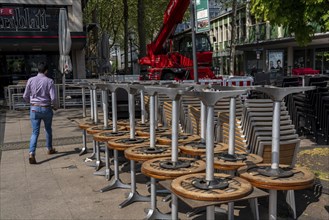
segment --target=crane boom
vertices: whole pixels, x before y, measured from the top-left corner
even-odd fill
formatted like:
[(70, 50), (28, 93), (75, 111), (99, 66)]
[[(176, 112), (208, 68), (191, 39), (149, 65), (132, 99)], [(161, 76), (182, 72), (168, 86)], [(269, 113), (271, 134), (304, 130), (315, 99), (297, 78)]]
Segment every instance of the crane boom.
[(178, 23), (181, 23), (185, 12), (189, 6), (190, 0), (170, 0), (170, 2), (166, 8), (163, 20), (163, 24), (160, 30), (160, 31), (155, 39), (152, 43), (148, 45), (148, 52), (150, 56), (160, 54), (162, 50), (163, 45), (165, 42), (172, 34), (175, 30)]
[[(178, 24), (182, 22), (185, 12), (190, 4), (190, 0), (170, 0), (163, 17), (163, 23), (157, 36), (151, 43), (147, 45), (147, 56), (143, 57), (139, 60), (139, 64), (149, 66), (151, 67), (147, 70), (149, 74), (148, 79), (161, 79), (165, 80), (172, 79), (193, 79), (193, 57), (191, 56), (192, 52), (192, 42), (191, 35), (187, 33), (182, 36), (172, 36)], [(198, 74), (199, 78), (214, 78), (215, 76), (211, 70), (212, 54), (209, 38), (206, 34), (199, 34), (196, 40), (199, 45), (197, 50)]]

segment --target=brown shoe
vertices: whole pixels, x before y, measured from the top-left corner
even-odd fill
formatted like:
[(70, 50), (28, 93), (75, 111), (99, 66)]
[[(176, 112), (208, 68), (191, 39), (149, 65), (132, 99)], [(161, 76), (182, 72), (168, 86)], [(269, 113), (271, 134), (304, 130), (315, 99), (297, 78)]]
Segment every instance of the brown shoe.
[(57, 153), (57, 150), (55, 148), (51, 148), (53, 149), (47, 150), (47, 154), (49, 155)]
[(31, 154), (29, 156), (29, 163), (32, 164), (37, 164), (35, 157), (35, 155)]

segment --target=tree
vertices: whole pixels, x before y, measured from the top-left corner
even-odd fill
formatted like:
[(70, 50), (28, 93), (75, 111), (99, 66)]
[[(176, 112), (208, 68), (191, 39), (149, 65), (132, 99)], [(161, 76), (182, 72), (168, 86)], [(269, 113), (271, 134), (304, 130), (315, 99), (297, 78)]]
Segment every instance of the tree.
[(230, 50), (230, 76), (233, 76), (234, 74), (235, 67), (236, 49), (235, 50), (236, 44), (236, 31), (237, 33), (236, 26), (237, 8), (237, 0), (233, 0), (232, 2), (232, 6), (231, 23), (231, 33)]
[(146, 43), (145, 26), (145, 9), (144, 0), (138, 0), (138, 5), (137, 9), (138, 17), (138, 31), (139, 45), (139, 49), (140, 53), (139, 55), (140, 57), (144, 57), (146, 54)]
[[(114, 44), (118, 44), (124, 48), (124, 54), (128, 54), (128, 31), (134, 31), (138, 36), (135, 40), (134, 44), (138, 46), (140, 53), (140, 57), (146, 55), (146, 44), (152, 41), (161, 27), (163, 19), (164, 12), (168, 3), (168, 0), (124, 0), (120, 1), (116, 0), (89, 0), (87, 5), (83, 13), (84, 20), (84, 24), (97, 23), (99, 28), (93, 31), (93, 35), (91, 39), (88, 43), (87, 53), (91, 56), (96, 56), (97, 50), (97, 39), (102, 33), (104, 31), (108, 32), (111, 40), (110, 49)], [(124, 63), (126, 73), (128, 70), (128, 56), (125, 56)]]
[(121, 13), (117, 13), (118, 10), (122, 10), (122, 6), (121, 2), (113, 0), (89, 0), (87, 5), (83, 13), (84, 22), (87, 26), (92, 23), (96, 25), (92, 30), (92, 35), (88, 38), (88, 42), (86, 50), (87, 58), (92, 62), (89, 62), (89, 68), (94, 68), (95, 62), (97, 58), (97, 52), (99, 45), (99, 39), (103, 32), (109, 33), (111, 40), (111, 44), (109, 45), (110, 49), (116, 42), (120, 41), (121, 37), (123, 14)]
[(123, 30), (124, 38), (124, 55), (125, 53), (124, 60), (124, 71), (126, 75), (128, 72), (128, 39), (128, 6), (128, 0), (123, 0), (123, 6), (124, 24), (124, 32)]
[(329, 31), (329, 0), (252, 0), (252, 7), (251, 11), (256, 19), (264, 20), (265, 21), (269, 21), (271, 25), (276, 25), (286, 27), (289, 33), (295, 36), (296, 41), (299, 45), (304, 46), (311, 42), (313, 36), (316, 30), (316, 28), (320, 27), (322, 32)]

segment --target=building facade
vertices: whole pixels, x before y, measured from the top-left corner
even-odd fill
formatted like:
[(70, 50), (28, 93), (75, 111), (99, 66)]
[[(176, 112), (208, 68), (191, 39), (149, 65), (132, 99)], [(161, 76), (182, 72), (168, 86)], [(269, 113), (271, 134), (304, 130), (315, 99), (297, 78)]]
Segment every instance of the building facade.
[[(289, 35), (287, 31), (284, 27), (272, 26), (269, 22), (256, 23), (252, 16), (250, 15), (248, 1), (240, 1), (237, 11), (236, 22), (236, 57), (234, 75), (250, 75), (252, 71), (261, 72), (268, 72), (277, 73), (283, 75), (290, 75), (293, 68), (311, 68), (320, 71), (321, 74), (329, 74), (329, 32), (323, 33), (319, 30), (315, 35), (311, 43), (305, 47), (298, 46), (293, 36)], [(211, 29), (210, 33), (214, 52), (213, 58), (215, 67), (216, 65), (220, 74), (229, 74), (229, 59), (231, 32), (232, 11), (224, 9), (225, 11), (215, 18), (211, 20)]]
[(37, 62), (47, 62), (50, 76), (55, 79), (55, 83), (61, 83), (61, 74), (58, 70), (59, 50), (58, 29), (59, 9), (64, 8), (67, 10), (72, 41), (71, 51), (70, 55), (72, 60), (73, 72), (66, 77), (69, 78), (85, 78), (85, 56), (84, 49), (86, 42), (86, 34), (83, 27), (82, 10), (85, 1), (77, 0), (0, 0), (0, 92), (0, 96), (3, 96), (3, 90), (5, 86), (15, 84), (22, 80), (26, 80), (37, 73)]

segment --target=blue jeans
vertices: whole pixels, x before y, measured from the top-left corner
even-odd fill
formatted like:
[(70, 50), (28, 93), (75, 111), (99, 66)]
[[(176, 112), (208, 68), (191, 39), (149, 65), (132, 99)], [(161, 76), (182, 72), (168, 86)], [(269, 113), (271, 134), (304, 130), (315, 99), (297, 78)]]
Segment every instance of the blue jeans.
[(46, 146), (48, 150), (52, 149), (52, 124), (53, 112), (51, 108), (52, 107), (50, 107), (31, 106), (30, 113), (30, 118), (32, 126), (32, 133), (30, 141), (30, 154), (36, 155), (35, 154), (36, 149), (37, 145), (37, 142), (40, 130), (40, 124), (43, 119), (46, 133)]

